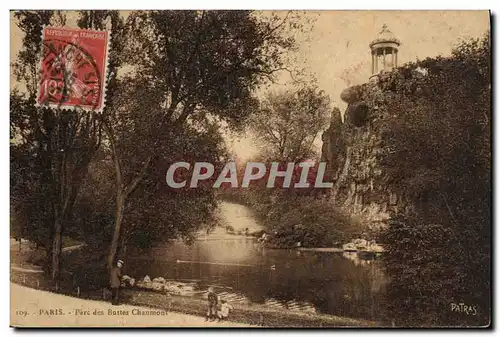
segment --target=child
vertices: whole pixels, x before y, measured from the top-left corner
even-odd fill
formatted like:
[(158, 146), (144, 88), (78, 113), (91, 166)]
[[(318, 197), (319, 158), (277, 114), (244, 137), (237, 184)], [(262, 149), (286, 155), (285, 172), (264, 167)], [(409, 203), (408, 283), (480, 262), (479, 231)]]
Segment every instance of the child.
[(217, 314), (217, 305), (218, 299), (217, 301), (217, 296), (214, 292), (214, 291), (213, 287), (209, 287), (208, 290), (208, 307), (206, 321), (215, 319)]
[(221, 306), (221, 311), (220, 309), (217, 313), (218, 321), (220, 321), (228, 317), (229, 315), (230, 310), (233, 310), (233, 307), (225, 300), (221, 300), (222, 305)]

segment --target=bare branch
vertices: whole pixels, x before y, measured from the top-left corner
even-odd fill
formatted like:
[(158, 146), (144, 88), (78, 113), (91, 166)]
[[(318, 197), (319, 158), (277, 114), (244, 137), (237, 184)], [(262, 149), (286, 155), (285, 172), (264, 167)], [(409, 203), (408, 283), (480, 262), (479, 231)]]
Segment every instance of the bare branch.
[(142, 167), (139, 173), (131, 182), (125, 190), (124, 193), (125, 198), (126, 198), (138, 187), (139, 183), (143, 180), (146, 175), (146, 173), (152, 161), (153, 155), (150, 155), (145, 162)]

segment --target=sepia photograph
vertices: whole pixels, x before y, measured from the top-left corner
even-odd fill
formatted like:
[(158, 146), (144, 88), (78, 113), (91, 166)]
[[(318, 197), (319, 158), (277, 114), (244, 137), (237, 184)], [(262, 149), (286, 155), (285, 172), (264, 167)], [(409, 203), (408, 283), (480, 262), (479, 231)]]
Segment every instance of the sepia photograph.
[(10, 326), (14, 328), (65, 327), (176, 328), (492, 328), (492, 14), (487, 10), (10, 10), (9, 175)]

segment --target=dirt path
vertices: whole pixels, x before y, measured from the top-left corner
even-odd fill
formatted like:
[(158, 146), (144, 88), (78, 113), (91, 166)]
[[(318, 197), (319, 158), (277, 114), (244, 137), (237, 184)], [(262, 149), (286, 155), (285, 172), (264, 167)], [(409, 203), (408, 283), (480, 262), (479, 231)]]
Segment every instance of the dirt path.
[(11, 283), (11, 326), (20, 327), (121, 327), (243, 327), (250, 327), (248, 325), (230, 322), (206, 322), (203, 317), (170, 312), (142, 307), (127, 305), (114, 306), (107, 302), (86, 300), (38, 290)]
[(26, 268), (20, 267), (14, 264), (11, 264), (11, 270), (14, 270), (27, 273), (43, 273), (43, 270), (39, 269), (34, 269), (33, 267), (29, 268)]

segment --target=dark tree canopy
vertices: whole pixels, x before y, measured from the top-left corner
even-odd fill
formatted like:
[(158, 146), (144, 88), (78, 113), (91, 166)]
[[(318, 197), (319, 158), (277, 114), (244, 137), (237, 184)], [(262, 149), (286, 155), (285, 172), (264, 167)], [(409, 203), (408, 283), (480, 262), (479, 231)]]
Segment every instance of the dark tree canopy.
[(298, 25), (292, 14), (282, 19), (278, 16), (261, 17), (250, 11), (149, 11), (151, 12), (133, 12), (127, 20), (127, 31), (130, 37), (126, 53), (126, 57), (137, 73), (158, 90), (162, 104), (165, 108), (167, 120), (176, 119), (180, 124), (192, 115), (205, 116), (208, 112), (230, 122), (241, 122), (250, 111), (242, 107), (251, 99), (252, 91), (265, 81), (272, 80), (277, 72), (285, 69), (285, 53), (294, 47), (294, 38), (287, 30)]
[[(398, 216), (385, 234), (388, 247), (385, 264), (392, 279), (389, 290), (390, 313), (407, 324), (424, 325), (486, 325), (490, 316), (490, 295), (491, 179), (491, 111), (490, 43), (487, 35), (484, 39), (464, 42), (455, 49), (451, 57), (428, 59), (403, 67), (381, 82), (391, 114), (396, 116), (385, 129), (385, 142), (395, 150), (384, 159), (390, 185), (414, 205), (413, 211)], [(477, 306), (478, 315), (457, 315), (450, 310), (450, 303), (466, 303)]]

